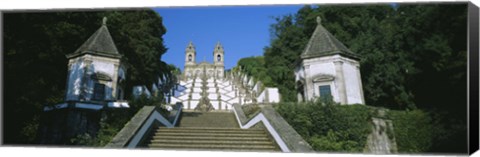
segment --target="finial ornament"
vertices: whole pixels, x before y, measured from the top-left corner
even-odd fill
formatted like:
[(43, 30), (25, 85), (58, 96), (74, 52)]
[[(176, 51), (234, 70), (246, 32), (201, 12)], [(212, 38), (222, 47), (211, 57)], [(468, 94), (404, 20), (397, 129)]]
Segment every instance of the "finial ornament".
[(317, 16), (316, 19), (317, 25), (320, 25), (321, 24), (321, 20), (320, 16)]
[(103, 20), (102, 25), (106, 25), (107, 21), (107, 17), (103, 17)]

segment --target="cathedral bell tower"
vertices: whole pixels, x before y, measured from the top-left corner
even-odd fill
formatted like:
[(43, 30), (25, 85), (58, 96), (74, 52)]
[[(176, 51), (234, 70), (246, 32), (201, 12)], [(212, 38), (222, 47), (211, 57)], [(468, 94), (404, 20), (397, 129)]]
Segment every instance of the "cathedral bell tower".
[(223, 47), (219, 41), (215, 46), (213, 54), (214, 58), (215, 74), (216, 77), (219, 78), (223, 78), (224, 74), (224, 51)]
[(185, 61), (185, 65), (195, 65), (196, 52), (195, 47), (191, 41), (186, 48), (185, 51), (186, 55), (184, 56), (186, 56)]
[(214, 64), (217, 65), (224, 65), (224, 51), (223, 47), (220, 42), (218, 42), (215, 47), (214, 51), (213, 55), (214, 53)]

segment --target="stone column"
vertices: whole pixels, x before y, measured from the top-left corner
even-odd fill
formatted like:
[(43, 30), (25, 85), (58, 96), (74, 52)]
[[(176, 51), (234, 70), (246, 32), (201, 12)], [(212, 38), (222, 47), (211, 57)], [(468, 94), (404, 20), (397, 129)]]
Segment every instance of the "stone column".
[(219, 97), (217, 99), (219, 104), (218, 105), (219, 110), (220, 110), (223, 108), (221, 107), (222, 103), (221, 96), (220, 95), (216, 96)]
[(338, 84), (338, 92), (341, 105), (342, 104), (347, 104), (347, 99), (345, 83), (343, 67), (343, 61), (334, 61), (336, 74), (336, 78), (337, 78), (335, 82)]
[(265, 99), (264, 100), (268, 103), (270, 103), (269, 98), (269, 92), (268, 88), (266, 88), (264, 89), (265, 95)]
[(360, 65), (358, 64), (354, 66), (356, 67), (356, 73), (359, 87), (360, 93), (361, 103), (364, 104), (365, 104), (365, 102), (363, 88), (361, 77), (360, 70)]
[[(88, 74), (89, 72), (92, 61), (93, 60), (85, 59), (84, 62), (85, 62), (84, 70), (82, 77), (81, 85), (80, 90), (79, 100), (81, 101), (85, 101), (87, 98), (87, 93), (88, 87), (89, 89), (88, 83), (90, 79)], [(89, 99), (91, 99), (90, 97)]]
[(313, 99), (314, 93), (313, 88), (314, 90), (313, 84), (309, 71), (309, 65), (304, 65), (304, 69), (303, 67), (305, 78), (305, 82), (304, 86), (305, 94), (304, 92), (305, 96), (304, 94), (305, 98), (305, 101), (309, 101)]
[(112, 81), (112, 91), (111, 96), (112, 100), (117, 100), (116, 93), (117, 93), (118, 73), (119, 68), (119, 64), (115, 63), (114, 66), (113, 76)]
[[(73, 61), (74, 60), (70, 59), (68, 65), (67, 65), (68, 67), (67, 68), (68, 70), (66, 83), (65, 87), (66, 87), (65, 91), (65, 95), (64, 99), (65, 101), (68, 99), (69, 93), (68, 95), (69, 90), (72, 90), (72, 94), (74, 91), (73, 86), (71, 87), (69, 87), (69, 83), (71, 78), (70, 75), (72, 68)], [(73, 89), (70, 89), (71, 88)]]
[(191, 109), (191, 105), (189, 104), (191, 104), (191, 100), (192, 96), (193, 95), (189, 94), (187, 104), (188, 102), (187, 109), (191, 110), (189, 109)]

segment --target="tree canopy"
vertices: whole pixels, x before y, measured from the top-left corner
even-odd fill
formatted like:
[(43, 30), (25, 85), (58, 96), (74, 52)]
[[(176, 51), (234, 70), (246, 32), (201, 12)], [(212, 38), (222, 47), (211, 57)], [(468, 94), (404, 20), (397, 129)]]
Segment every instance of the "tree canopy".
[[(352, 51), (360, 56), (360, 68), (365, 100), (367, 105), (382, 107), (399, 110), (423, 109), (429, 111), (447, 130), (451, 129), (449, 135), (441, 138), (448, 139), (466, 141), (466, 118), (467, 80), (466, 76), (467, 64), (467, 3), (445, 3), (443, 4), (398, 4), (394, 6), (390, 5), (324, 5), (314, 6), (306, 5), (295, 14), (276, 17), (277, 23), (271, 25), (271, 42), (264, 50), (264, 66), (268, 71), (268, 75), (271, 79), (273, 85), (279, 88), (283, 102), (296, 102), (294, 75), (294, 69), (300, 59), (300, 55), (303, 51), (316, 26), (316, 16), (321, 17), (323, 26)], [(431, 149), (443, 151), (459, 151), (465, 149), (465, 145), (449, 147), (445, 141), (435, 142)], [(263, 69), (260, 67), (248, 67), (243, 70)]]
[[(401, 4), (396, 7), (385, 5), (345, 6), (306, 6), (300, 9), (296, 14), (277, 17), (277, 23), (271, 26), (272, 41), (270, 45), (266, 47), (264, 52), (266, 68), (270, 70), (272, 79), (280, 89), (284, 101), (296, 101), (295, 94), (291, 90), (294, 86), (293, 70), (316, 25), (315, 17), (320, 16), (322, 20), (322, 25), (354, 52), (360, 55), (362, 80), (367, 104), (392, 108), (402, 109), (422, 104), (442, 103), (446, 101), (437, 99), (431, 102), (434, 94), (444, 95), (448, 93), (450, 100), (466, 102), (461, 96), (465, 96), (466, 75), (466, 4), (406, 5)], [(441, 92), (447, 89), (455, 90), (455, 92)], [(436, 86), (432, 84), (445, 84)], [(443, 90), (431, 90), (437, 88)], [(457, 92), (461, 93), (451, 95)]]
[(167, 32), (162, 23), (162, 17), (152, 10), (145, 10), (108, 11), (56, 12), (37, 12), (19, 13), (9, 12), (4, 14), (4, 62), (4, 80), (5, 84), (4, 95), (5, 100), (4, 105), (4, 113), (5, 143), (12, 144), (22, 144), (33, 143), (40, 116), (44, 105), (53, 105), (63, 101), (67, 75), (67, 60), (65, 55), (73, 52), (101, 26), (103, 16), (108, 18), (107, 25), (117, 48), (123, 56), (122, 60), (127, 68), (126, 93), (130, 93), (133, 85), (150, 85), (164, 75), (168, 75), (167, 64), (159, 60), (167, 49), (164, 45), (162, 36)]

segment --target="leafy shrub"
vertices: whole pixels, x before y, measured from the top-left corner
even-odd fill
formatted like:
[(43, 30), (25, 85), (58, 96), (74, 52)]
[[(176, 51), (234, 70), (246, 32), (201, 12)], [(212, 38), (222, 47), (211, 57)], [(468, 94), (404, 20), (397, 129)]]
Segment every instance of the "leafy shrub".
[[(379, 108), (363, 105), (340, 105), (330, 101), (318, 100), (314, 102), (298, 103), (281, 103), (275, 106), (278, 113), (310, 144), (314, 150), (319, 151), (352, 152), (361, 152), (365, 148), (367, 137), (371, 132), (371, 116), (379, 116), (375, 111)], [(398, 152), (403, 153), (436, 152), (436, 150), (432, 150), (435, 145), (443, 145), (455, 136), (449, 132), (443, 121), (442, 114), (435, 112), (431, 113), (418, 109), (413, 110), (387, 110), (385, 118), (392, 120), (393, 124), (393, 134), (392, 130), (386, 131), (390, 139), (395, 138)], [(454, 128), (459, 126), (450, 126)]]
[(364, 149), (367, 139), (367, 137), (371, 130), (371, 117), (374, 113), (372, 108), (364, 105), (340, 105), (331, 101), (318, 100), (314, 102), (300, 103), (281, 103), (276, 106), (276, 109), (289, 124), (317, 151), (331, 151), (360, 152)]
[[(419, 110), (412, 110), (410, 111), (389, 111), (388, 115), (393, 122), (394, 128), (394, 132), (396, 140), (397, 146), (399, 152), (408, 153), (425, 152), (429, 150), (432, 145), (432, 141), (435, 135), (435, 132), (430, 115), (426, 112)], [(438, 132), (442, 128), (438, 128)]]

